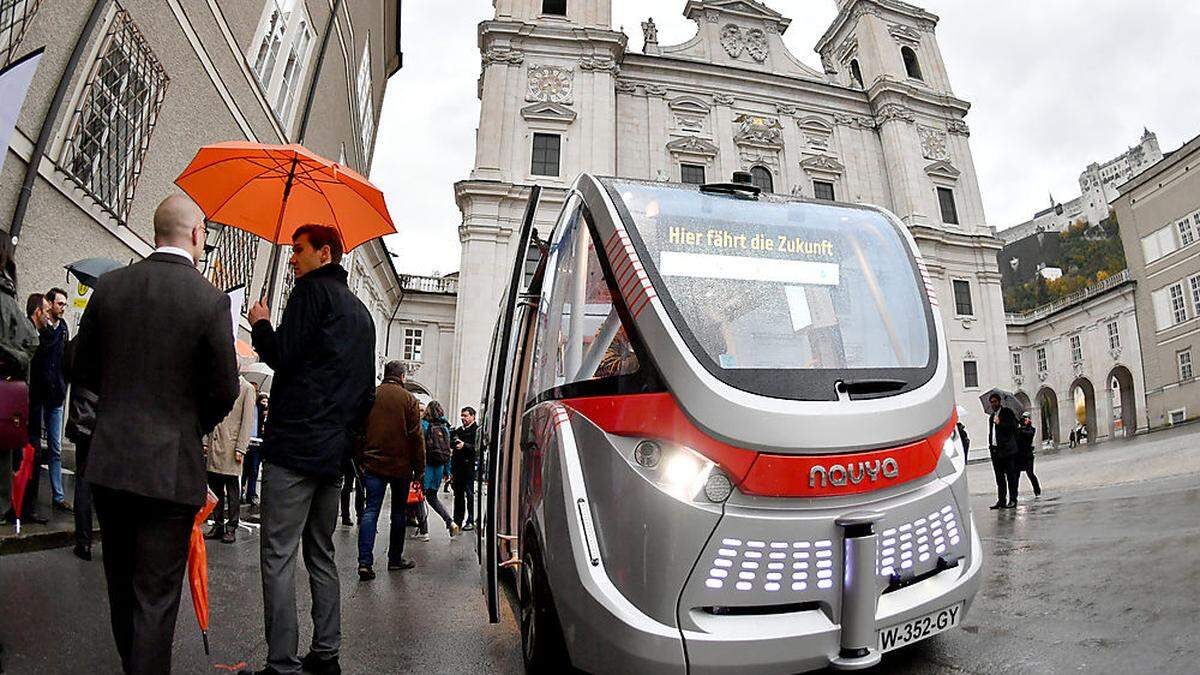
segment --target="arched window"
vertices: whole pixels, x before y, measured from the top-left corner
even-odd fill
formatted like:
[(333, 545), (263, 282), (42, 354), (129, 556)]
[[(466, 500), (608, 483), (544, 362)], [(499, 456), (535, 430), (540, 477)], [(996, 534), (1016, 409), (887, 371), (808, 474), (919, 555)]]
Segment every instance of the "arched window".
[(855, 59), (850, 61), (850, 69), (852, 84), (855, 84), (860, 87), (865, 87), (861, 69), (858, 61)]
[(773, 178), (770, 170), (762, 166), (755, 166), (750, 169), (753, 185), (759, 187), (762, 191), (770, 193), (773, 192)]
[(919, 80), (923, 80), (922, 74), (916, 54), (912, 48), (906, 46), (901, 49), (902, 56), (906, 71), (908, 77)]

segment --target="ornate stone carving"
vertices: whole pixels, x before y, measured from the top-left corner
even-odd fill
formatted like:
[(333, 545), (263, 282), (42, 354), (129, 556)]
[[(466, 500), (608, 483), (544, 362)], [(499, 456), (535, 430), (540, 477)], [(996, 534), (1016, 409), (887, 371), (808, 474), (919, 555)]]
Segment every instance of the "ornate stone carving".
[(832, 58), (829, 53), (825, 53), (820, 56), (823, 70), (826, 75), (833, 76), (837, 75), (838, 71), (835, 66)]
[(873, 118), (844, 113), (834, 113), (833, 118), (836, 125), (849, 127), (859, 129), (872, 129), (876, 127), (876, 122)]
[(776, 106), (777, 111), (782, 115), (787, 116), (796, 116), (799, 111), (798, 107), (790, 104), (782, 103), (777, 103)]
[(901, 104), (895, 103), (889, 103), (882, 106), (875, 115), (876, 121), (880, 125), (893, 121), (903, 121), (909, 123), (915, 122), (915, 115), (913, 110)]
[(709, 105), (702, 100), (694, 96), (687, 95), (679, 97), (669, 102), (668, 106), (672, 112), (676, 129), (688, 133), (701, 133), (705, 131), (709, 113)]
[(628, 80), (618, 79), (615, 83), (615, 88), (616, 92), (621, 93), (632, 94), (636, 93), (637, 87), (636, 83)]
[(938, 129), (922, 125), (918, 125), (918, 134), (920, 139), (923, 156), (927, 159), (938, 161), (948, 161), (950, 157), (947, 145), (947, 133)]
[(487, 66), (498, 63), (511, 66), (517, 66), (524, 62), (524, 54), (517, 50), (492, 47), (486, 50), (482, 55), (483, 65)]
[(666, 95), (667, 89), (664, 85), (654, 84), (645, 84), (644, 88), (647, 95), (662, 97)]
[(828, 155), (814, 155), (800, 162), (800, 166), (808, 172), (834, 174), (840, 174), (844, 172), (844, 165), (835, 158)]
[(1119, 360), (1122, 350), (1120, 346), (1118, 346), (1109, 349), (1110, 356), (1114, 361)]
[(735, 59), (740, 58), (743, 53), (748, 53), (751, 58), (760, 63), (764, 62), (769, 55), (769, 44), (763, 30), (756, 28), (743, 31), (741, 27), (734, 24), (727, 24), (722, 29), (720, 35), (720, 43), (730, 57)]
[(612, 58), (605, 56), (597, 57), (585, 57), (580, 60), (580, 69), (584, 71), (592, 71), (607, 72), (615, 75), (619, 72), (620, 66)]
[(1043, 381), (1043, 382), (1047, 379), (1049, 375), (1048, 370), (1038, 370), (1037, 374), (1039, 381)]
[(732, 106), (734, 103), (734, 98), (732, 95), (723, 93), (714, 93), (712, 97), (714, 105), (721, 105)]
[(718, 23), (720, 16), (720, 11), (716, 9), (708, 9), (705, 14), (706, 18), (709, 23)]
[(910, 46), (915, 46), (919, 44), (920, 38), (920, 33), (913, 27), (901, 24), (889, 24), (888, 29), (891, 36), (897, 43)]
[(930, 177), (939, 178), (949, 181), (955, 181), (962, 173), (947, 160), (936, 160), (925, 167), (925, 171)]
[(751, 114), (741, 114), (736, 117), (734, 122), (739, 125), (735, 138), (736, 142), (740, 143), (773, 147), (782, 147), (782, 126), (779, 120)]
[(560, 122), (568, 125), (576, 119), (577, 113), (569, 107), (560, 103), (544, 102), (538, 102), (524, 107), (521, 111), (522, 117), (528, 120), (534, 120), (550, 122)]
[(641, 24), (644, 36), (644, 42), (647, 44), (657, 44), (658, 40), (658, 31), (653, 18), (650, 18)]
[(947, 131), (952, 134), (965, 136), (969, 136), (970, 134), (969, 128), (966, 122), (961, 120), (952, 120), (947, 123)]
[(797, 124), (803, 136), (807, 149), (823, 154), (828, 151), (833, 133), (833, 127), (821, 117), (815, 116), (809, 116), (801, 120), (797, 120)]
[(574, 71), (568, 68), (558, 66), (538, 65), (531, 65), (528, 72), (528, 86), (526, 94), (526, 100), (532, 102), (572, 103), (572, 95)]
[(669, 152), (676, 154), (688, 154), (709, 157), (717, 156), (718, 148), (712, 141), (694, 136), (688, 136), (668, 142), (666, 147)]
[(1013, 383), (1019, 387), (1024, 384), (1024, 378), (1021, 376), (1013, 375)]

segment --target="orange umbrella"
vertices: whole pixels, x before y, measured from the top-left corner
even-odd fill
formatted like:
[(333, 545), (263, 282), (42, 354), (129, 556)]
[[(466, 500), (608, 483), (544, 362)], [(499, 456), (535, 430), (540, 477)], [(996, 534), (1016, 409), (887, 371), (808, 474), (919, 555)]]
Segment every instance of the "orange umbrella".
[[(209, 220), (250, 232), (277, 245), (291, 243), (293, 231), (303, 224), (318, 223), (332, 226), (340, 233), (344, 249), (348, 251), (367, 241), (396, 232), (381, 191), (356, 172), (319, 156), (299, 144), (273, 145), (239, 141), (203, 146), (175, 183), (199, 205)], [(277, 249), (270, 282), (273, 297), (278, 257)]]
[(23, 508), (23, 500), (28, 483), (32, 476), (34, 468), (35, 451), (31, 444), (26, 444), (22, 450), (22, 459), (17, 472), (12, 476), (11, 499), (12, 508), (15, 516), (15, 531), (18, 535), (21, 530), (21, 515)]
[(189, 551), (187, 567), (189, 584), (194, 608), (202, 635), (206, 655), (210, 654), (207, 633), (209, 623), (208, 619), (209, 609), (207, 559), (207, 552), (202, 530), (204, 523), (217, 504), (217, 497), (209, 490), (204, 504), (195, 517), (189, 544)]

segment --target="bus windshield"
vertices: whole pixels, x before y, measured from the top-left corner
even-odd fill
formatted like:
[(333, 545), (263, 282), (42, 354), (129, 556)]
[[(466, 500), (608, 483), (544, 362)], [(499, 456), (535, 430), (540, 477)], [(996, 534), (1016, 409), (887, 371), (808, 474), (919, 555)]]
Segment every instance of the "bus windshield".
[(764, 194), (755, 200), (702, 192), (690, 187), (614, 180), (611, 186), (649, 259), (642, 261), (678, 329), (709, 370), (717, 373), (744, 370), (838, 371), (846, 379), (855, 375), (844, 371), (924, 369), (931, 365), (932, 322), (914, 260), (896, 224), (879, 211), (831, 204), (820, 204)]

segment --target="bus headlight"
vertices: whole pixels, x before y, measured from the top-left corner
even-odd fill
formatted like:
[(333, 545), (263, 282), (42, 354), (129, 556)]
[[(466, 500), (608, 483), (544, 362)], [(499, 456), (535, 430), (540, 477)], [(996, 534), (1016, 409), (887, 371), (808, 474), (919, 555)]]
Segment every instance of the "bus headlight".
[(637, 464), (647, 470), (648, 477), (662, 489), (676, 498), (686, 501), (692, 501), (706, 493), (707, 484), (715, 468), (715, 464), (687, 447), (670, 445), (663, 446), (656, 442), (647, 440), (638, 444), (634, 451), (634, 459)]

